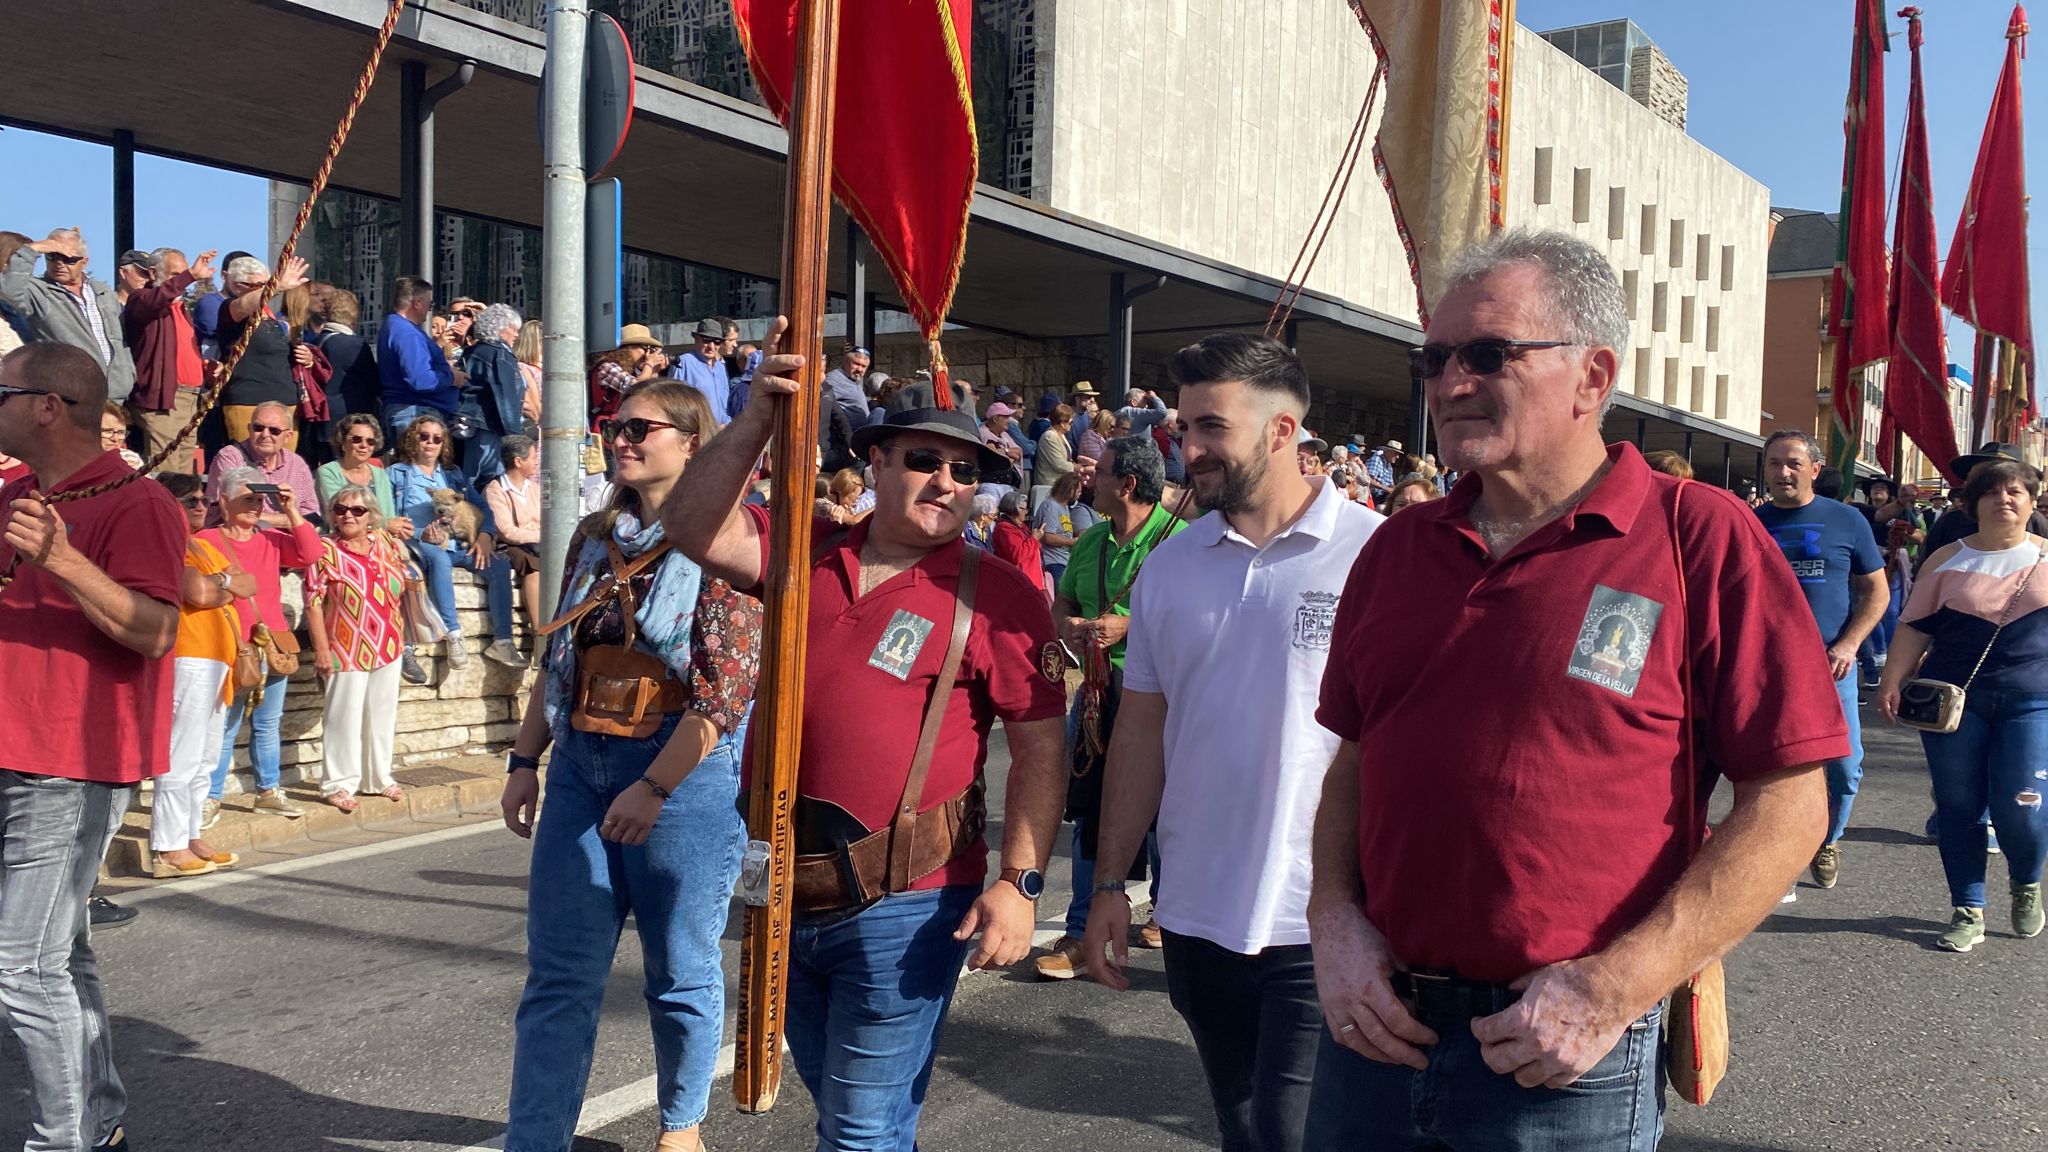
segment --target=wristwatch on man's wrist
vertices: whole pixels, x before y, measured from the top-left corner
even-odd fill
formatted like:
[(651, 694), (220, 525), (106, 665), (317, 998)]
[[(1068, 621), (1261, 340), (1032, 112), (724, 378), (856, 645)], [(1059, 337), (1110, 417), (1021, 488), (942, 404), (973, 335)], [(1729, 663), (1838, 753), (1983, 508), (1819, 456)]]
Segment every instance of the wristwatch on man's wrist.
[(1044, 877), (1039, 869), (1021, 869), (1009, 868), (1001, 871), (1000, 880), (1009, 882), (1028, 899), (1035, 901), (1039, 899), (1044, 889)]

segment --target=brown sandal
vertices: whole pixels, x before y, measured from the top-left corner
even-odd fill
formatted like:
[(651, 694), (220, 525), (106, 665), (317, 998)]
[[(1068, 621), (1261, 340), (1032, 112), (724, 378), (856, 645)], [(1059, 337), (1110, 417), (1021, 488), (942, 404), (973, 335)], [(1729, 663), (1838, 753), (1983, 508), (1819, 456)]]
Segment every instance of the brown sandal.
[(325, 797), (326, 802), (344, 813), (351, 813), (356, 812), (359, 806), (356, 800), (345, 791), (337, 791), (328, 793)]

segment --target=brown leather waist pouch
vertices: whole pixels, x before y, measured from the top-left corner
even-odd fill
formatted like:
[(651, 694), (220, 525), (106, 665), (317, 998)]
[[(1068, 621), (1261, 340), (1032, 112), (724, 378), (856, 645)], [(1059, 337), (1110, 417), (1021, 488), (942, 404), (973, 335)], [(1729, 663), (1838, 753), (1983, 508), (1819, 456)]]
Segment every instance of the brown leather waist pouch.
[(667, 715), (684, 710), (688, 703), (688, 690), (659, 659), (627, 646), (599, 645), (578, 652), (578, 684), (570, 722), (577, 731), (645, 740), (656, 733)]
[[(829, 912), (868, 904), (888, 893), (891, 827), (847, 840), (836, 850), (806, 853), (800, 850), (818, 845), (816, 830), (821, 823), (865, 830), (841, 809), (826, 802), (800, 796), (797, 839), (800, 851), (794, 862), (793, 909), (799, 913)], [(979, 778), (972, 786), (943, 804), (918, 815), (910, 827), (909, 871), (912, 882), (940, 869), (971, 847), (980, 838), (986, 823), (985, 785)], [(829, 817), (818, 809), (831, 809), (839, 818)]]

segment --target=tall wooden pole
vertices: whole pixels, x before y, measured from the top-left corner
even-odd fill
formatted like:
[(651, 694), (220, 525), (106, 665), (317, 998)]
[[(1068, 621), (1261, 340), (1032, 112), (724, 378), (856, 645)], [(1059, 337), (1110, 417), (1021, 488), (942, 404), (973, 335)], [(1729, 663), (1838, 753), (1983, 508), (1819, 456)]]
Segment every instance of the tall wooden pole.
[(777, 399), (770, 568), (765, 575), (767, 598), (763, 663), (751, 722), (755, 766), (749, 802), (750, 835), (771, 845), (769, 904), (748, 908), (742, 951), (734, 1088), (738, 1110), (759, 1113), (774, 1107), (781, 1081), (794, 848), (792, 817), (801, 737), (806, 628), (810, 590), (811, 506), (823, 369), (822, 344), (830, 218), (830, 185), (838, 0), (800, 0), (793, 92), (788, 121), (789, 144), (779, 305), (789, 322), (782, 348), (806, 356), (798, 395)]

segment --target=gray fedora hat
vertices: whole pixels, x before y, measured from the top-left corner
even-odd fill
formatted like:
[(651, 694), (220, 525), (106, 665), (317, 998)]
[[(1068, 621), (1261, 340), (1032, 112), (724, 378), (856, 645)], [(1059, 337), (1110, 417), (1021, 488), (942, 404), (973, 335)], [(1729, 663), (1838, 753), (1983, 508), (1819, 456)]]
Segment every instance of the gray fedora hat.
[(692, 333), (692, 339), (709, 339), (719, 341), (723, 341), (725, 337), (725, 327), (714, 319), (707, 318), (699, 321), (695, 326)]
[(978, 425), (970, 414), (958, 409), (917, 408), (889, 414), (882, 424), (864, 426), (854, 431), (852, 442), (853, 451), (865, 459), (869, 449), (901, 433), (922, 432), (957, 440), (976, 448), (978, 462), (984, 471), (992, 471), (1010, 464), (1008, 457), (998, 453), (982, 442)]

